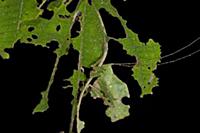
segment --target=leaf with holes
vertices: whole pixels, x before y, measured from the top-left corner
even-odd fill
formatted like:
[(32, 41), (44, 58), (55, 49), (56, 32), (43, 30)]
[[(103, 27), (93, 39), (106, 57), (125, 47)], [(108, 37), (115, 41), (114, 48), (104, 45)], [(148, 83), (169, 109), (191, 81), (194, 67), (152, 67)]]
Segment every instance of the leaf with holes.
[(2, 1), (2, 0), (0, 2), (0, 43), (0, 55), (4, 58), (8, 58), (9, 56), (4, 50), (5, 48), (9, 48), (13, 47), (13, 45), (19, 38), (20, 33), (21, 35), (21, 27), (23, 22), (37, 18), (41, 12), (42, 11), (35, 7), (37, 7), (37, 3), (36, 0), (14, 0), (6, 0)]
[[(51, 41), (53, 40), (58, 42), (59, 43), (59, 47), (56, 51), (57, 56), (57, 60), (55, 64), (53, 72), (50, 79), (49, 84), (46, 90), (41, 93), (45, 93), (46, 98), (43, 97), (42, 98), (39, 104), (36, 106), (37, 110), (34, 110), (33, 114), (37, 111), (43, 112), (44, 111), (43, 109), (48, 109), (48, 106), (45, 108), (41, 105), (47, 105), (48, 99), (48, 93), (54, 78), (55, 73), (59, 58), (67, 53), (67, 48), (69, 47), (70, 43), (70, 27), (72, 26), (73, 22), (73, 14), (69, 14), (69, 13), (66, 9), (66, 5), (70, 3), (65, 4), (60, 2), (58, 2), (54, 8), (50, 5), (49, 10), (53, 10), (54, 13), (51, 19), (49, 20), (39, 17), (36, 19), (24, 22), (22, 25), (21, 32), (21, 41), (26, 42), (28, 42), (27, 37), (31, 38), (31, 36), (37, 36), (37, 38), (33, 38), (31, 42), (38, 45), (46, 45), (46, 43)], [(46, 100), (46, 104), (42, 104), (45, 102), (45, 98)], [(30, 28), (32, 28), (31, 32)], [(42, 108), (40, 109), (39, 110), (38, 108)], [(55, 5), (55, 4), (56, 3), (52, 4)]]
[[(62, 4), (59, 4), (58, 7), (50, 8), (53, 12), (53, 15), (51, 19), (46, 19), (39, 17), (36, 19), (24, 22), (22, 25), (21, 32), (21, 41), (29, 43), (27, 42), (29, 42), (33, 43), (37, 45), (43, 45), (45, 46), (47, 42), (49, 42), (53, 40), (58, 42), (59, 43), (59, 47), (60, 48), (56, 49), (56, 53), (59, 57), (67, 53), (67, 48), (69, 47), (70, 43), (70, 28), (72, 24), (73, 18), (74, 17), (69, 15), (73, 15), (66, 10), (66, 5)], [(29, 28), (33, 28), (33, 30), (29, 31), (28, 32)], [(27, 40), (27, 38), (29, 38), (32, 40)], [(33, 37), (36, 36), (36, 38)]]
[(139, 84), (142, 90), (142, 92), (141, 97), (142, 97), (147, 94), (152, 94), (152, 89), (156, 86), (158, 85), (158, 78), (154, 75), (153, 71), (155, 70), (157, 66), (157, 62), (161, 61), (160, 60), (160, 45), (152, 40), (150, 39), (146, 44), (140, 42), (137, 35), (127, 29), (127, 38), (123, 39), (119, 39), (119, 43), (120, 41), (122, 43), (125, 50), (127, 50), (127, 53), (131, 55), (136, 57), (137, 62), (133, 69), (134, 74), (133, 75), (135, 79)]
[[(51, 19), (49, 20), (40, 17), (41, 11), (37, 8), (37, 4), (36, 0), (25, 1), (23, 0), (17, 0), (15, 1), (8, 0), (4, 1), (0, 1), (0, 11), (2, 15), (0, 23), (0, 27), (5, 27), (0, 29), (0, 54), (4, 57), (6, 57), (6, 53), (2, 51), (6, 48), (11, 48), (18, 38), (22, 42), (29, 43), (33, 43), (36, 45), (41, 45), (46, 46), (47, 43), (53, 40), (59, 42), (59, 49), (56, 50), (57, 58), (67, 53), (67, 48), (69, 47), (70, 41), (69, 43), (70, 37), (70, 27), (72, 24), (73, 18), (73, 14), (68, 15), (70, 14), (66, 9), (66, 5), (70, 3), (65, 3), (60, 1), (56, 4), (53, 2), (48, 9), (53, 11), (54, 13)], [(54, 74), (52, 74), (47, 90), (42, 92), (42, 99), (39, 105), (38, 104), (33, 113), (40, 110), (42, 112), (48, 108), (48, 94), (50, 85), (53, 81)], [(57, 5), (53, 9), (52, 5)], [(56, 62), (55, 66), (58, 64)], [(42, 106), (45, 105), (45, 107)]]
[(108, 107), (106, 111), (106, 115), (111, 118), (111, 121), (114, 122), (124, 118), (128, 116), (129, 114), (129, 105), (124, 105), (121, 100), (125, 97), (130, 97), (127, 85), (123, 82), (114, 74), (112, 70), (111, 65), (103, 65), (102, 67), (98, 67), (92, 74), (92, 76), (97, 77), (97, 80), (95, 81), (93, 86), (91, 90), (91, 95), (94, 99), (99, 98), (103, 99), (105, 105), (109, 106)]

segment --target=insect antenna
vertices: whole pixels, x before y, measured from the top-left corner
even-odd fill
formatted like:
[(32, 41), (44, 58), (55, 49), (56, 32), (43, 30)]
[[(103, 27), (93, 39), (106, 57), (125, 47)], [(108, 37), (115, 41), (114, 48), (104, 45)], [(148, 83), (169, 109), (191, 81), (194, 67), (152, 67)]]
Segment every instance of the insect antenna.
[(184, 50), (188, 48), (199, 41), (200, 39), (200, 37), (197, 37), (197, 38), (187, 45), (177, 50), (176, 51), (169, 54), (165, 55), (161, 57), (161, 63), (158, 64), (159, 66), (162, 65), (174, 63), (181, 60), (185, 59), (194, 55), (200, 52), (200, 49), (197, 50), (184, 56), (178, 58), (168, 61), (162, 62), (163, 59), (167, 59), (167, 58), (172, 56), (178, 53), (179, 53)]

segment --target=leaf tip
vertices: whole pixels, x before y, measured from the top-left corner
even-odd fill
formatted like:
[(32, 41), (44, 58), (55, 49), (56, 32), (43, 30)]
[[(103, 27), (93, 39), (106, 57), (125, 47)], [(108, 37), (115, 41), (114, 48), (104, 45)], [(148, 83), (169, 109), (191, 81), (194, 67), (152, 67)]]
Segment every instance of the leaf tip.
[(48, 101), (48, 95), (47, 97), (46, 92), (42, 92), (41, 95), (42, 93), (42, 98), (40, 102), (34, 109), (32, 113), (33, 114), (40, 112), (44, 112), (49, 108)]
[(49, 108), (48, 104), (45, 104), (39, 103), (35, 108), (32, 113), (33, 114), (40, 112), (44, 112)]

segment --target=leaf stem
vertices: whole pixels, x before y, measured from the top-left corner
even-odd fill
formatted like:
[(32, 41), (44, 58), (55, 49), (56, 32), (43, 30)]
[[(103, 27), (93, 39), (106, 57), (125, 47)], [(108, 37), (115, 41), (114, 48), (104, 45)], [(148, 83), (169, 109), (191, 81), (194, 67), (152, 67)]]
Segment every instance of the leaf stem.
[(53, 83), (56, 71), (57, 71), (57, 68), (59, 61), (60, 56), (57, 56), (55, 62), (53, 70), (51, 74), (50, 80), (47, 88), (47, 93), (49, 91), (51, 86)]
[[(77, 110), (77, 115), (76, 119), (77, 123), (79, 119), (79, 116), (80, 112), (79, 114), (81, 104), (82, 102), (82, 100), (84, 96), (84, 94), (90, 85), (91, 80), (92, 82), (93, 77), (90, 77), (86, 83), (82, 91), (81, 91), (78, 101), (77, 108), (76, 112)], [(78, 127), (77, 126), (77, 128), (78, 128)]]
[[(69, 133), (73, 133), (73, 129), (75, 116), (74, 113), (76, 110), (76, 106), (73, 105), (77, 105), (73, 103), (72, 105), (71, 118), (69, 128)], [(77, 102), (77, 100), (75, 101), (72, 102)], [(73, 99), (75, 100), (75, 98)]]

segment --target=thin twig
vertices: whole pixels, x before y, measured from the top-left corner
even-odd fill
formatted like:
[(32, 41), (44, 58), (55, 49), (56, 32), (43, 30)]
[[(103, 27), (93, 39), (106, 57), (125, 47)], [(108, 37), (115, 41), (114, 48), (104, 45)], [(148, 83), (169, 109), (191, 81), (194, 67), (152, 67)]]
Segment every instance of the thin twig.
[(54, 80), (55, 74), (57, 70), (58, 65), (60, 56), (57, 56), (56, 59), (53, 70), (51, 74), (51, 75), (47, 89), (47, 93), (49, 91), (51, 86), (52, 86)]
[[(90, 77), (84, 87), (80, 94), (78, 101), (77, 108), (76, 112), (77, 112), (76, 120), (78, 123), (79, 117), (80, 112), (79, 114), (80, 111), (80, 107), (82, 102), (82, 100), (84, 96), (85, 91), (90, 87), (90, 84), (93, 78), (94, 77)], [(78, 130), (78, 127), (77, 128)]]

